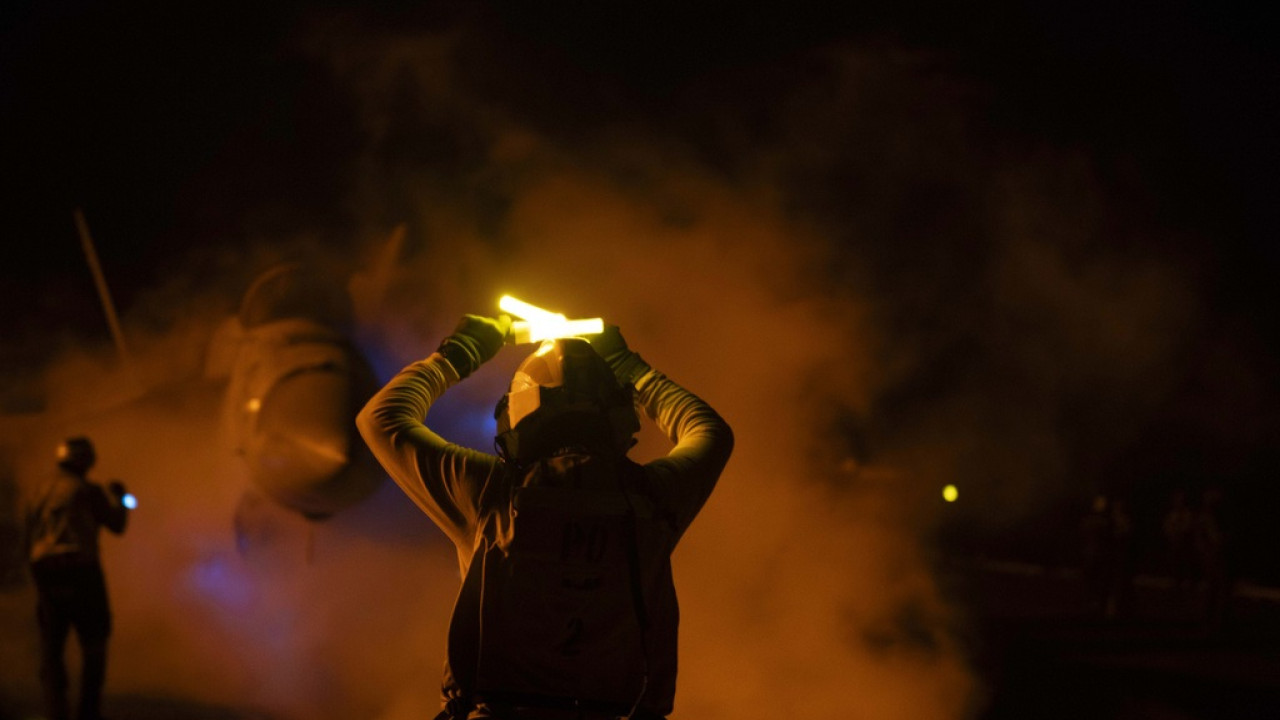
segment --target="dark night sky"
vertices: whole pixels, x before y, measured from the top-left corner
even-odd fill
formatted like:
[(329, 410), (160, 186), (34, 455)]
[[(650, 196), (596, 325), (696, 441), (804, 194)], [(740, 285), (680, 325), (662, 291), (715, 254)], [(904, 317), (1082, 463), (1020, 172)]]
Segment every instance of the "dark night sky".
[[(235, 3), (188, 10), (147, 3), (8, 3), (1, 16), (0, 97), (4, 110), (6, 281), (54, 278), (81, 262), (75, 242), (53, 240), (68, 228), (69, 208), (83, 206), (106, 244), (130, 249), (133, 267), (111, 268), (121, 293), (153, 271), (150, 266), (185, 246), (227, 236), (248, 217), (271, 214), (281, 226), (341, 222), (330, 204), (344, 193), (344, 169), (359, 143), (342, 97), (318, 63), (298, 52), (297, 35), (311, 17), (356, 8), (366, 23), (429, 29), (471, 16), (492, 30), (489, 61), (519, 58), (553, 71), (554, 83), (528, 90), (532, 112), (570, 127), (637, 115), (646, 122), (678, 123), (693, 109), (670, 104), (682, 87), (713, 73), (783, 64), (798, 51), (834, 42), (887, 39), (947, 54), (953, 67), (996, 88), (988, 119), (993, 133), (1086, 145), (1102, 158), (1126, 157), (1140, 166), (1162, 218), (1211, 240), (1224, 265), (1220, 299), (1228, 305), (1265, 298), (1267, 274), (1259, 269), (1274, 264), (1275, 190), (1277, 60), (1263, 13), (1232, 4), (1073, 4), (1072, 9), (1000, 1), (975, 10), (936, 2), (841, 4), (830, 3), (697, 4), (677, 11), (660, 4), (557, 3), (555, 11), (526, 3), (492, 3), (477, 12), (460, 3), (275, 3), (251, 8)], [(34, 244), (41, 246), (35, 265), (17, 260)]]
[[(471, 81), (502, 95), (528, 125), (565, 140), (585, 128), (628, 122), (659, 129), (702, 154), (707, 163), (732, 166), (731, 148), (708, 136), (703, 114), (730, 109), (750, 128), (774, 90), (806, 80), (803, 52), (834, 43), (920, 48), (943, 58), (948, 71), (986, 87), (982, 133), (1009, 147), (1039, 143), (1088, 149), (1114, 198), (1132, 198), (1142, 223), (1167, 230), (1133, 239), (1127, 251), (1190, 257), (1202, 265), (1205, 310), (1222, 325), (1245, 327), (1247, 364), (1270, 379), (1278, 338), (1269, 305), (1276, 260), (1276, 127), (1280, 127), (1280, 59), (1262, 9), (1238, 3), (983, 3), (979, 9), (933, 0), (890, 3), (485, 3), (221, 3), (194, 10), (184, 3), (12, 2), (0, 11), (0, 156), (4, 160), (2, 332), (6, 367), (17, 368), (48, 353), (48, 327), (75, 339), (107, 338), (75, 233), (71, 211), (84, 207), (120, 307), (201, 248), (238, 249), (250, 236), (306, 230), (336, 242), (363, 222), (344, 202), (363, 142), (350, 96), (306, 48), (307, 28), (335, 14), (364, 29), (473, 27), (478, 51)], [(1260, 440), (1254, 479), (1276, 468), (1274, 388), (1266, 387), (1249, 433)], [(1194, 415), (1198, 408), (1194, 389), (1188, 389), (1171, 415)], [(1151, 433), (1179, 433), (1177, 418)], [(445, 154), (422, 163), (462, 162)]]
[[(1123, 156), (1139, 165), (1163, 221), (1194, 232), (1224, 264), (1216, 299), (1236, 312), (1265, 297), (1274, 251), (1277, 61), (1262, 14), (1234, 5), (1145, 4), (1120, 8), (1100, 3), (1053, 9), (1043, 3), (993, 3), (976, 10), (939, 2), (840, 4), (762, 3), (749, 12), (716, 3), (676, 11), (651, 4), (558, 3), (556, 11), (526, 3), (493, 3), (483, 11), (464, 11), (461, 4), (357, 4), (368, 23), (432, 28), (468, 14), (493, 31), (490, 59), (534, 58), (533, 66), (551, 69), (555, 84), (526, 91), (542, 122), (572, 127), (629, 116), (676, 125), (694, 109), (670, 104), (681, 88), (709, 74), (780, 64), (804, 49), (834, 42), (885, 39), (946, 54), (956, 69), (996, 88), (988, 119), (993, 133), (1086, 145), (1102, 158)], [(66, 236), (71, 208), (82, 205), (105, 245), (133, 254), (130, 262), (111, 269), (113, 282), (126, 297), (132, 284), (146, 282), (156, 263), (187, 246), (235, 235), (245, 218), (270, 216), (280, 226), (342, 224), (331, 204), (344, 193), (344, 169), (357, 147), (348, 108), (321, 66), (298, 51), (294, 40), (309, 18), (356, 4), (283, 2), (248, 8), (232, 2), (200, 10), (138, 4), (18, 2), (3, 10), (0, 99), (5, 113), (5, 283), (53, 280), (81, 264), (78, 247)], [(36, 264), (19, 260), (36, 245)]]

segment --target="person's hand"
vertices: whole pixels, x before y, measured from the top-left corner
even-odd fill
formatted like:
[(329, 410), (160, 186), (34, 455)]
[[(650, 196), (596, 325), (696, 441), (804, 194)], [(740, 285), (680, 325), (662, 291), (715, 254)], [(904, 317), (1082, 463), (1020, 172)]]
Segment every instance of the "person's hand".
[(463, 316), (455, 330), (455, 335), (461, 335), (474, 340), (481, 355), (481, 363), (486, 362), (494, 356), (503, 345), (511, 330), (512, 319), (509, 315), (503, 314), (496, 318), (492, 318), (468, 314)]
[(123, 498), (127, 493), (125, 486), (118, 480), (113, 480), (108, 483), (107, 487), (109, 491), (118, 498)]
[(443, 340), (437, 351), (446, 358), (458, 374), (460, 379), (465, 378), (494, 356), (502, 346), (511, 331), (511, 317), (505, 314), (495, 318), (466, 314), (461, 320), (451, 335)]
[(605, 325), (601, 333), (586, 336), (587, 340), (600, 356), (608, 361), (610, 357), (630, 351), (617, 325)]
[(607, 363), (620, 383), (627, 386), (633, 386), (637, 380), (650, 370), (650, 366), (636, 353), (630, 350), (618, 327), (614, 325), (606, 325), (601, 333), (585, 336), (595, 350)]

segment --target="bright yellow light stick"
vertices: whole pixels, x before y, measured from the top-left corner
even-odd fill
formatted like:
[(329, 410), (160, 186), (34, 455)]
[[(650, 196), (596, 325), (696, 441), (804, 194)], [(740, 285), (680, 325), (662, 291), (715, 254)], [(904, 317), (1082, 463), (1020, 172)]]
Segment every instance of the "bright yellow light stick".
[(505, 294), (499, 301), (499, 308), (505, 312), (523, 319), (512, 324), (512, 340), (514, 345), (564, 337), (574, 337), (599, 333), (603, 331), (603, 320), (599, 318), (569, 320), (562, 314), (552, 312), (517, 299)]
[(552, 322), (565, 320), (565, 315), (552, 312), (518, 299), (509, 295), (504, 295), (499, 301), (499, 308), (505, 312), (530, 322), (541, 320)]

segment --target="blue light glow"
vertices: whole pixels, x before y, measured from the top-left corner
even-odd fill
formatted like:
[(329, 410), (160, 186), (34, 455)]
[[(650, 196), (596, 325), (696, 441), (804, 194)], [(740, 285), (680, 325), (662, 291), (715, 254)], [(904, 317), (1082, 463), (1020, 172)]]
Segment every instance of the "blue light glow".
[(189, 570), (187, 580), (190, 587), (203, 597), (229, 609), (242, 609), (248, 606), (253, 598), (253, 592), (248, 579), (228, 562), (228, 558), (215, 555), (204, 558)]

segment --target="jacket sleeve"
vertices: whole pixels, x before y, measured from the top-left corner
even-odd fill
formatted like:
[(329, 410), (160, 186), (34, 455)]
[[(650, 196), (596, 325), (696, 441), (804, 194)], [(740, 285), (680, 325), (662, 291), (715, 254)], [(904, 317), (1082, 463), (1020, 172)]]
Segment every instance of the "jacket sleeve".
[(118, 500), (113, 500), (102, 487), (94, 483), (90, 498), (91, 508), (96, 521), (113, 533), (119, 535), (123, 533), (127, 525), (129, 510), (122, 505)]
[(727, 463), (733, 448), (734, 440), (730, 427), (707, 403), (657, 371), (650, 371), (636, 382), (637, 401), (645, 413), (675, 445), (667, 456), (651, 461), (644, 466), (648, 480), (667, 502), (675, 516), (677, 535), (682, 535), (709, 497)]
[(358, 415), (356, 421), (359, 432), (377, 459), (395, 482), (436, 524), (453, 542), (461, 555), (470, 552), (479, 513), (479, 501), (483, 490), (498, 465), (497, 457), (449, 443), (423, 424), (433, 402), (459, 380), (457, 372), (438, 352), (423, 360), (410, 364), (374, 395)]

